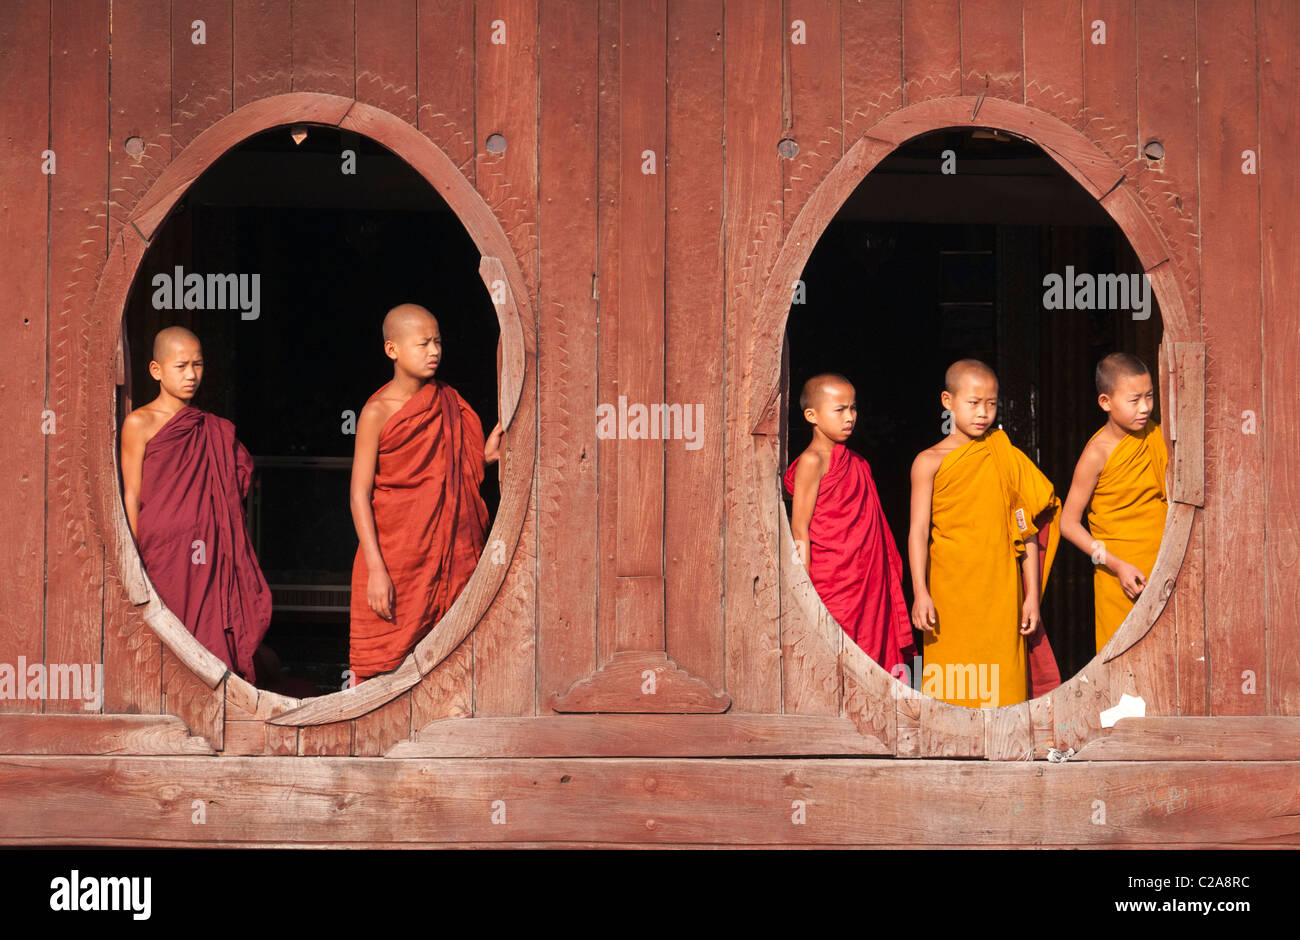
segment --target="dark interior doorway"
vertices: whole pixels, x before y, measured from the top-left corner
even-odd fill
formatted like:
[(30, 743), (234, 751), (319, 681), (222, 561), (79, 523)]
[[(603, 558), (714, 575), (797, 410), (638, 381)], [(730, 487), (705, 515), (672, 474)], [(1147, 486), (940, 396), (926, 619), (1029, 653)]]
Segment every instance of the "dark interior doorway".
[[(478, 273), (479, 252), (459, 220), (428, 182), (397, 156), (367, 137), (313, 124), (299, 145), (284, 125), (258, 134), (228, 152), (198, 179), (161, 227), (144, 257), (125, 311), (128, 407), (152, 399), (158, 387), (148, 374), (152, 337), (162, 327), (176, 323), (192, 329), (204, 344), (205, 376), (193, 404), (234, 421), (238, 435), (255, 459), (256, 471), (247, 506), (254, 545), (273, 595), (274, 615), (265, 641), (283, 665), (283, 691), (302, 696), (341, 689), (348, 663), (349, 583), (357, 542), (347, 499), (354, 439), (345, 427), (371, 394), (392, 378), (392, 364), (383, 353), (381, 323), (386, 311), (400, 302), (422, 303), (438, 317), (445, 348), (436, 377), (453, 385), (474, 407), (486, 433), (496, 424), (498, 324), (493, 306)], [(152, 277), (180, 266), (185, 273), (260, 274), (260, 310), (256, 319), (244, 320), (239, 310), (154, 310)], [(496, 473), (489, 469), (482, 491), (493, 519), (499, 502)], [(344, 150), (355, 153), (355, 174), (344, 173)]]
[[(998, 372), (1001, 398), (997, 420), (1013, 442), (1041, 467), (1064, 502), (1078, 457), (1090, 436), (1106, 422), (1097, 402), (1093, 374), (1098, 359), (1115, 350), (1132, 351), (1156, 374), (1161, 315), (1153, 297), (1148, 319), (1135, 319), (1129, 310), (1044, 310), (1044, 276), (1052, 272), (1141, 273), (1141, 266), (1122, 232), (1094, 199), (1036, 145), (997, 131), (962, 128), (923, 135), (898, 148), (860, 183), (819, 240), (804, 271), (805, 302), (792, 306), (786, 334), (791, 405), (783, 467), (808, 445), (812, 432), (797, 408), (798, 393), (807, 378), (822, 371), (841, 371), (855, 384), (860, 417), (848, 444), (869, 460), (887, 518), (903, 557), (909, 610), (912, 597), (906, 559), (911, 463), (916, 454), (941, 438), (943, 374), (950, 362), (967, 356), (984, 360)], [(1073, 675), (1095, 655), (1091, 560), (1062, 539), (1043, 602), (1043, 618), (1064, 679)], [(948, 150), (955, 159), (955, 174), (939, 172)]]

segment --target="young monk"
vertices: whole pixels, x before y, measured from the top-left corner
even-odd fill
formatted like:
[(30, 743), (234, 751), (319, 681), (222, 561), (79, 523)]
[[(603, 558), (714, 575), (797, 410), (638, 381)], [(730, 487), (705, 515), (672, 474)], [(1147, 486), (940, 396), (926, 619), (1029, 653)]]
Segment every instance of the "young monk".
[(901, 583), (902, 563), (885, 518), (867, 460), (845, 446), (856, 422), (855, 388), (841, 375), (827, 372), (806, 381), (798, 402), (805, 418), (813, 427), (812, 443), (786, 470), (783, 484), (793, 496), (791, 529), (799, 554), (823, 603), (848, 636), (881, 666), (897, 676), (896, 668), (916, 653)]
[(481, 424), (474, 410), (452, 387), (433, 378), (443, 353), (438, 321), (425, 307), (404, 303), (389, 311), (383, 323), (384, 352), (394, 363), (394, 378), (370, 397), (358, 418), (351, 486), (351, 509), (360, 544), (352, 573), (350, 655), (352, 674), (358, 681), (396, 668), (450, 607), (472, 573), (485, 542), (488, 512), (479, 490), (487, 465), (498, 460), (502, 431), (499, 423), (485, 442)]
[(973, 707), (994, 707), (1022, 702), (1059, 684), (1059, 674), (1041, 625), (1039, 603), (1059, 538), (1057, 516), (1060, 506), (1051, 483), (995, 424), (999, 383), (991, 369), (979, 360), (963, 359), (948, 368), (940, 401), (951, 414), (952, 430), (945, 439), (919, 454), (913, 463), (909, 555), (914, 588), (913, 625), (923, 631), (924, 660), (922, 692), (952, 703)]
[[(1159, 424), (1151, 419), (1154, 403), (1153, 383), (1145, 363), (1131, 354), (1120, 352), (1103, 357), (1095, 372), (1099, 406), (1108, 416), (1106, 424), (1090, 438), (1078, 461), (1062, 515), (1062, 535), (1094, 560), (1095, 648), (1099, 653), (1121, 624), (1145, 586), (1159, 550), (1167, 509), (1165, 475), (1168, 459), (1166, 446)], [(1087, 529), (1080, 523), (1084, 506), (1089, 506)]]
[(247, 681), (255, 681), (254, 654), (269, 627), (272, 607), (270, 591), (256, 559), (246, 527), (243, 503), (252, 477), (253, 459), (236, 437), (232, 422), (190, 405), (203, 377), (203, 357), (198, 337), (183, 327), (171, 326), (156, 334), (149, 371), (160, 387), (158, 398), (128, 414), (121, 431), (121, 460), (126, 514), (150, 580), (164, 603), (208, 649)]

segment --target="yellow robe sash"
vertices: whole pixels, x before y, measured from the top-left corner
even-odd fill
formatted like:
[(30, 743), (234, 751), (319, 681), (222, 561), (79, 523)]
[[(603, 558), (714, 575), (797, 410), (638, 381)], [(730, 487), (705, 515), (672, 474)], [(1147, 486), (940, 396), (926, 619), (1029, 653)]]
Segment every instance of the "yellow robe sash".
[[(1165, 442), (1158, 423), (1150, 422), (1141, 434), (1127, 434), (1113, 449), (1100, 474), (1089, 506), (1088, 527), (1093, 538), (1102, 542), (1105, 550), (1136, 566), (1145, 577), (1149, 577), (1157, 556), (1166, 519), (1167, 499), (1164, 480), (1168, 458)], [(1097, 652), (1101, 650), (1117, 630), (1134, 605), (1124, 592), (1118, 577), (1102, 565), (1094, 565), (1095, 638)]]
[(947, 453), (936, 474), (932, 496), (928, 580), (937, 615), (936, 633), (924, 633), (923, 693), (966, 707), (994, 707), (1024, 702), (1029, 695), (1026, 638), (1019, 633), (1024, 586), (1019, 561), (1025, 555), (1025, 540), (1037, 540), (1040, 528), (1047, 530), (1047, 548), (1043, 555), (1040, 588), (1044, 589), (1060, 537), (1059, 522), (1060, 502), (1049, 479), (997, 428)]

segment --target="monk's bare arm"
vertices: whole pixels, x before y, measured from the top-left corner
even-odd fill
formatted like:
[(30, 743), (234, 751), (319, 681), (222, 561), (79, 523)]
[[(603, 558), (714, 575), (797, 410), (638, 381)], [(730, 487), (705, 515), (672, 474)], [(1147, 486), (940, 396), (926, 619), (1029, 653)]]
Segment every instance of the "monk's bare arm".
[(1061, 514), (1061, 535), (1087, 555), (1094, 554), (1094, 539), (1082, 522), (1083, 513), (1091, 499), (1105, 461), (1104, 451), (1093, 441), (1086, 446), (1077, 463), (1070, 488)]
[(371, 403), (364, 407), (358, 419), (350, 491), (350, 506), (363, 557), (366, 562), (369, 574), (367, 596), (369, 606), (380, 616), (390, 620), (393, 603), (393, 587), (379, 545), (371, 501), (377, 458), (380, 431), (391, 412)]
[(816, 502), (820, 481), (826, 473), (828, 465), (824, 455), (806, 451), (800, 458), (796, 466), (791, 514), (791, 527), (792, 535), (802, 563), (807, 568), (810, 559), (809, 529)]
[(913, 586), (914, 600), (912, 612), (912, 625), (918, 629), (932, 632), (938, 616), (928, 589), (927, 570), (934, 479), (943, 456), (924, 451), (915, 458), (911, 471), (911, 494), (908, 554)]
[(1032, 635), (1038, 628), (1040, 621), (1040, 601), (1039, 556), (1040, 546), (1035, 538), (1025, 542), (1025, 554), (1021, 559), (1022, 574), (1024, 589), (1024, 598), (1019, 632), (1024, 635)]
[(123, 485), (123, 499), (128, 523), (133, 534), (138, 537), (138, 521), (140, 494), (142, 482), (142, 468), (148, 425), (147, 419), (137, 411), (130, 414), (124, 421), (121, 433), (121, 466)]

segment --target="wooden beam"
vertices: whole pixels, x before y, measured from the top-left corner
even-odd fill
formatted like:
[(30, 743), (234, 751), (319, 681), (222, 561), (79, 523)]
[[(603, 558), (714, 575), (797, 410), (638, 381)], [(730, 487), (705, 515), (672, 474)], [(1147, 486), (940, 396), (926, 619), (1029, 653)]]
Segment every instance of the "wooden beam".
[(554, 757), (570, 755), (597, 757), (726, 757), (886, 755), (891, 750), (875, 736), (861, 734), (848, 718), (738, 714), (710, 715), (613, 715), (605, 714), (519, 718), (447, 719), (431, 723), (420, 731), (415, 741), (398, 744), (384, 755), (389, 758), (500, 757)]
[(11, 755), (215, 755), (215, 751), (205, 738), (192, 735), (184, 722), (175, 716), (131, 715), (98, 715), (53, 714), (49, 715), (0, 715), (0, 754)]
[(1120, 719), (1111, 730), (1090, 740), (1071, 760), (1113, 761), (1300, 761), (1300, 717), (1264, 716), (1231, 717), (1180, 716), (1158, 716)]

